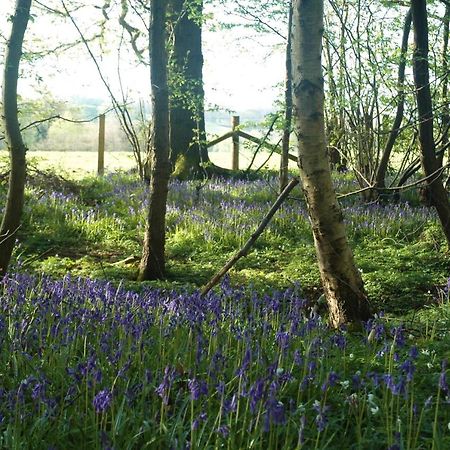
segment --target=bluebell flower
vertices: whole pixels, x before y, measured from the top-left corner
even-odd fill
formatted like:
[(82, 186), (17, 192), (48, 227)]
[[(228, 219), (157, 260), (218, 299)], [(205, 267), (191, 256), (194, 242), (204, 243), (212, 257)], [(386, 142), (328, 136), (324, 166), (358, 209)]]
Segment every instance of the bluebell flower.
[(401, 325), (397, 327), (393, 327), (391, 331), (393, 335), (394, 339), (394, 343), (399, 347), (403, 347), (406, 343), (405, 334), (405, 330), (403, 326), (404, 325)]
[(346, 348), (346, 344), (347, 344), (346, 338), (343, 334), (339, 333), (335, 334), (331, 337), (331, 342), (341, 350), (343, 350)]
[(257, 408), (257, 405), (262, 399), (264, 395), (265, 387), (265, 383), (263, 379), (258, 379), (251, 387), (249, 392), (250, 404), (250, 409), (252, 413), (256, 413), (255, 412)]
[(192, 429), (195, 430), (199, 427), (200, 423), (205, 422), (207, 419), (207, 414), (206, 412), (202, 412), (196, 417), (192, 423)]
[(93, 401), (93, 405), (97, 413), (101, 413), (108, 409), (111, 403), (112, 399), (112, 394), (110, 390), (106, 389), (101, 391), (94, 397)]
[(335, 385), (339, 379), (339, 375), (336, 372), (332, 371), (331, 371), (328, 376), (327, 380), (322, 384), (321, 390), (324, 391), (331, 387)]
[(417, 346), (413, 345), (410, 349), (409, 351), (409, 355), (412, 359), (416, 359), (418, 357), (419, 353)]
[(313, 408), (317, 413), (315, 420), (316, 425), (319, 432), (320, 432), (324, 431), (328, 423), (328, 419), (326, 415), (327, 410), (328, 411), (329, 407), (325, 405), (323, 405), (318, 401), (316, 400), (313, 404)]
[(303, 364), (303, 360), (301, 351), (297, 349), (298, 350), (295, 350), (293, 357), (294, 364), (298, 366), (300, 366)]
[(225, 399), (223, 402), (223, 406), (222, 406), (224, 415), (227, 415), (231, 413), (236, 411), (237, 405), (237, 398), (236, 394), (232, 394), (234, 395), (230, 398), (232, 399)]
[(155, 392), (162, 398), (163, 402), (163, 403), (167, 405), (169, 400), (169, 392), (173, 381), (175, 376), (175, 371), (172, 367), (166, 366), (164, 374), (163, 379), (159, 386), (155, 389)]
[(406, 374), (406, 378), (408, 382), (412, 381), (416, 368), (412, 360), (411, 359), (407, 359), (402, 363), (400, 367), (402, 371)]
[(191, 393), (191, 399), (195, 401), (199, 399), (202, 395), (207, 395), (208, 391), (208, 388), (206, 382), (195, 378), (188, 380), (188, 386)]
[(230, 431), (228, 426), (226, 425), (221, 425), (221, 426), (217, 428), (216, 432), (222, 436), (222, 437), (227, 438), (229, 434)]

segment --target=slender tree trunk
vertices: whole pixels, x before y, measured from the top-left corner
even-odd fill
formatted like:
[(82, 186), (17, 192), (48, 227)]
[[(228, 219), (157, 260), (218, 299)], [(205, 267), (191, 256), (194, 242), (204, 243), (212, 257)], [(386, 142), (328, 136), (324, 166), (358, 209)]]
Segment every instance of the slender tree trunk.
[(279, 189), (281, 193), (288, 184), (289, 168), (289, 149), (292, 120), (292, 108), (293, 104), (292, 93), (292, 73), (291, 46), (292, 36), (291, 38), (292, 30), (292, 16), (293, 12), (292, 7), (292, 0), (291, 0), (289, 5), (288, 28), (288, 34), (286, 50), (286, 69), (285, 92), (285, 113), (283, 134), (282, 143), (282, 149), (280, 161), (280, 173), (279, 171), (280, 184)]
[(333, 188), (330, 168), (326, 145), (324, 121), (324, 86), (321, 61), (323, 26), (323, 0), (295, 0), (293, 20), (293, 66), (294, 116), (296, 120), (296, 132), (299, 144), (298, 152), (300, 173), (307, 203), (324, 291), (329, 307), (331, 324), (336, 327), (346, 322), (358, 322), (369, 319), (371, 315), (368, 301), (360, 274), (355, 265), (352, 252), (348, 243), (342, 213)]
[(426, 0), (412, 0), (411, 5), (414, 29), (414, 40), (415, 44), (414, 55), (413, 68), (417, 102), (419, 129), (419, 139), (421, 150), (421, 164), (426, 177), (432, 177), (427, 180), (428, 194), (432, 205), (436, 208), (449, 248), (450, 246), (450, 205), (447, 192), (444, 187), (442, 180), (439, 163), (436, 157), (434, 136), (433, 135), (433, 114), (432, 101), (429, 82), (428, 41), (428, 26)]
[(378, 166), (375, 179), (375, 186), (379, 189), (385, 188), (385, 180), (389, 162), (393, 147), (399, 134), (404, 114), (405, 95), (404, 86), (405, 79), (406, 59), (408, 48), (408, 42), (411, 28), (412, 18), (411, 8), (409, 9), (405, 18), (401, 48), (400, 59), (398, 71), (398, 97), (396, 114), (395, 119)]
[(171, 0), (171, 10), (173, 27), (173, 52), (171, 60), (171, 76), (173, 85), (170, 102), (170, 118), (171, 154), (170, 158), (175, 170), (174, 174), (181, 177), (196, 176), (203, 173), (202, 164), (209, 161), (206, 143), (203, 78), (202, 25), (203, 1), (188, 2), (187, 0)]
[(151, 0), (150, 39), (149, 51), (151, 64), (150, 68), (151, 76), (152, 108), (152, 129), (149, 206), (142, 258), (140, 265), (139, 280), (162, 279), (165, 274), (165, 222), (168, 187), (170, 172), (169, 151), (170, 147), (169, 130), (169, 107), (167, 73), (167, 57), (165, 33), (166, 0)]
[[(445, 11), (443, 20), (444, 22), (442, 55), (442, 71), (443, 75), (442, 86), (442, 127), (443, 133), (441, 141), (443, 148), (448, 144), (448, 138), (450, 119), (450, 114), (448, 100), (448, 83), (449, 79), (448, 68), (448, 59), (449, 57), (448, 52), (450, 21), (450, 4), (446, 3)], [(450, 157), (450, 152), (443, 152), (438, 158), (438, 163), (441, 167), (443, 164), (445, 153), (447, 153)]]
[(22, 54), (22, 46), (30, 15), (31, 0), (17, 0), (14, 15), (12, 19), (12, 28), (5, 59), (4, 68), (3, 95), (3, 117), (6, 141), (9, 149), (11, 166), (6, 204), (0, 231), (0, 276), (4, 276), (8, 268), (15, 242), (17, 231), (20, 226), (24, 200), (24, 192), (26, 176), (26, 147), (23, 141), (18, 120), (17, 87), (20, 61)]

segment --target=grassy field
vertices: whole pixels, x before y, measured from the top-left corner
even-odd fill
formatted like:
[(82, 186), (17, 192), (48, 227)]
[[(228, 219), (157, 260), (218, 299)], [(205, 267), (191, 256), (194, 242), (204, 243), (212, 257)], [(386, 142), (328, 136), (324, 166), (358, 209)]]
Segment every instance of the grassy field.
[[(81, 177), (88, 175), (94, 175), (97, 170), (97, 153), (84, 151), (30, 151), (28, 154), (30, 159), (41, 169), (51, 169), (68, 174), (72, 176)], [(105, 157), (105, 167), (107, 171), (113, 172), (117, 170), (128, 171), (136, 166), (132, 152), (106, 152)], [(231, 169), (231, 152), (230, 143), (221, 143), (214, 148), (210, 153), (210, 158), (213, 163), (221, 167)], [(261, 165), (265, 169), (270, 169), (277, 170), (281, 161), (277, 154), (270, 155), (267, 151), (261, 151), (256, 157), (254, 162), (253, 169), (258, 169)], [(251, 162), (253, 155), (251, 150), (243, 148), (240, 154), (240, 169), (246, 169)], [(290, 166), (293, 170), (296, 164), (291, 162)]]
[[(398, 203), (362, 205), (358, 198), (348, 197), (343, 205), (350, 241), (376, 316), (362, 330), (328, 329), (324, 307), (318, 302), (318, 314), (312, 307), (322, 295), (310, 227), (300, 189), (283, 206), (247, 257), (241, 260), (217, 289), (203, 299), (197, 291), (252, 234), (277, 195), (277, 179), (265, 171), (257, 181), (211, 179), (198, 191), (196, 182), (171, 181), (167, 215), (167, 281), (142, 283), (135, 282), (145, 224), (147, 190), (132, 174), (118, 173), (99, 178), (77, 174), (74, 183), (66, 183), (55, 177), (31, 177), (27, 189), (26, 208), (10, 274), (0, 286), (0, 448), (169, 449), (446, 449), (450, 447), (450, 396), (447, 361), (450, 356), (449, 254), (434, 211), (419, 205), (414, 194), (410, 193)], [(357, 187), (350, 174), (335, 175), (336, 189), (343, 194)], [(73, 155), (65, 160), (69, 171), (76, 167)], [(0, 203), (4, 202), (6, 183), (0, 184)]]

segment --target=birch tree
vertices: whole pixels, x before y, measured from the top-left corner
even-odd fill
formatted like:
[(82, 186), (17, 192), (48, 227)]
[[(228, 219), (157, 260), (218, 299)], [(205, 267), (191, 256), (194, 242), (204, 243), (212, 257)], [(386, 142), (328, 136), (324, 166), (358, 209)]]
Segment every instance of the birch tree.
[(344, 323), (365, 321), (371, 317), (370, 309), (360, 273), (355, 265), (353, 255), (348, 243), (342, 213), (333, 188), (325, 136), (324, 115), (324, 82), (322, 72), (323, 4), (323, 0), (295, 0), (293, 14), (292, 56), (293, 72), (294, 106), (295, 129), (298, 141), (299, 168), (311, 223), (322, 282), (329, 308), (331, 325), (337, 327)]

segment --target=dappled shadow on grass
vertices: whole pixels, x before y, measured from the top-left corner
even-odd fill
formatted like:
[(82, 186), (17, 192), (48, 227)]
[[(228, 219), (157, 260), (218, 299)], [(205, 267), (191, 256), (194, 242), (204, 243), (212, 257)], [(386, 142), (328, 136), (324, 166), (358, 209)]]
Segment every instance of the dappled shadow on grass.
[[(34, 186), (28, 189), (24, 226), (20, 231), (20, 242), (15, 254), (25, 265), (22, 269), (59, 277), (69, 272), (79, 276), (108, 279), (117, 284), (123, 280), (135, 289), (141, 289), (136, 280), (144, 230), (146, 205), (145, 187), (134, 177), (122, 173), (98, 178), (87, 178), (78, 182), (80, 186), (78, 194), (59, 192), (40, 186), (38, 192)], [(349, 238), (373, 305), (377, 309), (400, 315), (427, 305), (433, 301), (434, 286), (444, 283), (448, 276), (449, 256), (443, 252), (443, 237), (431, 210), (402, 203), (383, 205), (358, 205), (353, 197), (345, 209)], [(276, 196), (276, 183), (273, 178), (253, 181), (215, 179), (207, 182), (198, 193), (195, 182), (171, 182), (167, 218), (167, 280), (150, 284), (156, 286), (194, 289), (203, 286), (251, 236)], [(309, 301), (315, 302), (321, 295), (320, 279), (310, 226), (303, 201), (289, 199), (277, 213), (263, 234), (246, 257), (240, 260), (230, 272), (231, 284), (265, 293), (299, 284)], [(340, 177), (338, 185), (343, 192), (351, 188), (348, 179)]]

